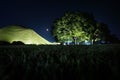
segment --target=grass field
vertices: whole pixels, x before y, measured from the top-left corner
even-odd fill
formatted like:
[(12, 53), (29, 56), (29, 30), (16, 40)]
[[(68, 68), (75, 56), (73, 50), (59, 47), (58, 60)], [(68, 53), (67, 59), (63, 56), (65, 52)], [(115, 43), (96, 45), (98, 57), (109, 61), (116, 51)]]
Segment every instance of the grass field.
[(107, 45), (91, 45), (93, 46), (77, 45), (66, 46), (60, 45), (43, 45), (39, 46), (31, 45), (18, 45), (0, 46), (0, 80), (101, 80), (105, 79), (110, 80), (120, 80), (120, 64), (119, 66), (120, 60), (120, 45), (116, 44), (113, 45), (111, 44)]

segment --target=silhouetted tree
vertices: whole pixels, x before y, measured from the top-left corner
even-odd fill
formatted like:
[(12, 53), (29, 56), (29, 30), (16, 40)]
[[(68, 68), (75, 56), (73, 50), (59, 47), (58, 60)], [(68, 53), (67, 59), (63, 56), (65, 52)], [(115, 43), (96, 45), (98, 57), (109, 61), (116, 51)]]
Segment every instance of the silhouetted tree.
[(20, 41), (15, 41), (11, 44), (16, 45), (24, 45), (24, 43)]
[(120, 43), (120, 41), (118, 37), (114, 34), (113, 34), (109, 36), (109, 39), (110, 43)]
[(99, 36), (101, 40), (105, 41), (107, 43), (109, 41), (110, 31), (108, 28), (108, 25), (103, 23), (97, 23), (97, 26), (100, 32), (99, 31)]
[(6, 41), (0, 41), (0, 45), (10, 45), (10, 43)]

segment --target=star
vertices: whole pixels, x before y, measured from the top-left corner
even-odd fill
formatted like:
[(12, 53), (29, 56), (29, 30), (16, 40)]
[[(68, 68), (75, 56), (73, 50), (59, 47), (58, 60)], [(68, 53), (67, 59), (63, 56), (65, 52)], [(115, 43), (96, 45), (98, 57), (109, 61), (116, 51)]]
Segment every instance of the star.
[(46, 30), (47, 31), (49, 31), (48, 27)]

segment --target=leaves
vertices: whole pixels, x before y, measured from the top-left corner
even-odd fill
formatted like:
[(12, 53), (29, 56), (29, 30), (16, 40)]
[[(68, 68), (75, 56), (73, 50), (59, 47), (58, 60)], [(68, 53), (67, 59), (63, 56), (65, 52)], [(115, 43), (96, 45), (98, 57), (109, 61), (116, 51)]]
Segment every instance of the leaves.
[(75, 41), (74, 37), (75, 38), (77, 39), (77, 42), (81, 42), (86, 41), (84, 40), (90, 41), (94, 43), (94, 42), (102, 40), (108, 42), (120, 42), (117, 40), (111, 40), (111, 38), (109, 38), (113, 35), (110, 34), (110, 30), (109, 30), (107, 25), (106, 24), (97, 22), (94, 18), (93, 14), (91, 14), (86, 12), (82, 12), (78, 11), (80, 12), (67, 12), (60, 18), (55, 20), (53, 24), (54, 24), (52, 31), (53, 35), (56, 39), (59, 42), (72, 41), (76, 42)]
[(95, 35), (93, 35), (96, 30), (95, 21), (93, 15), (90, 14), (85, 12), (68, 12), (63, 15), (65, 16), (60, 17), (62, 18), (57, 19), (54, 21), (54, 25), (53, 32), (54, 36), (56, 36), (59, 42), (69, 41), (68, 40), (74, 41), (74, 39), (72, 38), (76, 37), (79, 43), (80, 42), (84, 40), (89, 40)]

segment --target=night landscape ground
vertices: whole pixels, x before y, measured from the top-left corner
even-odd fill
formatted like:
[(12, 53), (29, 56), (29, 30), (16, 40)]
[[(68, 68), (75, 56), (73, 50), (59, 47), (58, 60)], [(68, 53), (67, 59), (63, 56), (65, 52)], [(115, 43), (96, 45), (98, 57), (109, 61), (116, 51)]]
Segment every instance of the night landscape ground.
[(103, 79), (110, 80), (119, 80), (120, 78), (119, 76), (120, 72), (120, 64), (119, 66), (120, 58), (120, 45), (118, 44), (108, 44), (100, 45), (96, 44), (98, 45), (88, 45), (90, 46), (82, 45), (71, 45), (67, 46), (61, 45), (38, 45), (40, 46), (32, 45), (5, 45), (0, 46), (0, 80), (105, 80)]
[(120, 80), (120, 23), (120, 7), (119, 0), (0, 0), (0, 80)]

